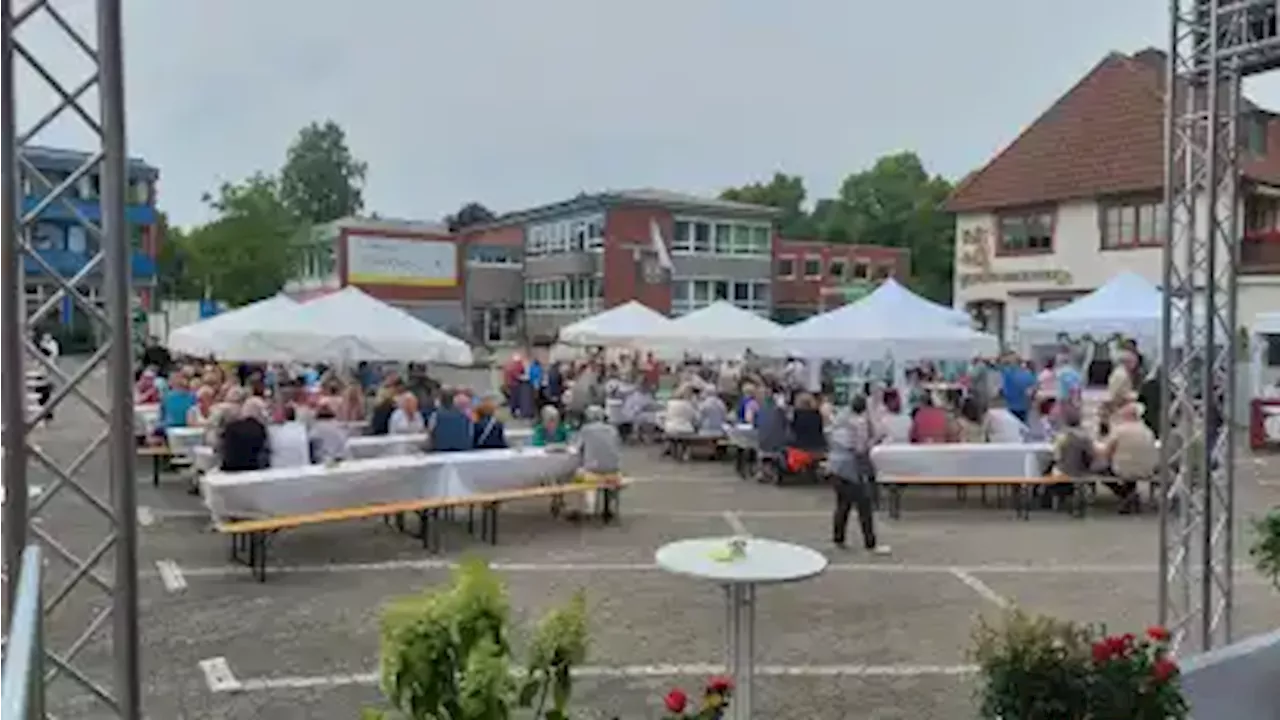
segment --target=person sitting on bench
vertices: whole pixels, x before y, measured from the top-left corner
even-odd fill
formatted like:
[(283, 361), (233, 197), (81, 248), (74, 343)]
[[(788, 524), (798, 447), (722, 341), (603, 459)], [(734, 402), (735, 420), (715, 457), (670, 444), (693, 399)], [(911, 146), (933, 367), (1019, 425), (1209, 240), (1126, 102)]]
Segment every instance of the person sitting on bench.
[[(584, 411), (584, 424), (577, 433), (576, 442), (582, 462), (580, 471), (588, 475), (615, 475), (620, 471), (621, 455), (621, 438), (616, 428), (607, 422), (604, 408), (592, 405)], [(593, 512), (594, 490), (581, 493), (572, 493), (565, 496), (567, 516), (570, 520), (579, 519), (584, 512)]]
[(540, 421), (533, 429), (531, 440), (531, 447), (544, 447), (550, 445), (562, 445), (568, 442), (568, 433), (567, 428), (561, 421), (560, 411), (553, 405), (544, 405), (540, 412)]
[(239, 416), (227, 423), (222, 433), (221, 452), (221, 471), (226, 472), (236, 472), (258, 470), (269, 466), (270, 452), (266, 423), (267, 409), (264, 401), (257, 397), (251, 397), (244, 401)]
[(705, 437), (723, 437), (728, 416), (728, 410), (723, 400), (713, 392), (708, 392), (697, 408), (698, 412), (698, 425), (697, 430), (699, 435)]
[(1159, 451), (1154, 434), (1141, 420), (1145, 409), (1131, 398), (1112, 417), (1112, 425), (1100, 448), (1100, 455), (1108, 461), (1109, 473), (1120, 481), (1107, 484), (1121, 501), (1120, 514), (1131, 514), (1139, 509), (1141, 500), (1136, 481), (1151, 478), (1156, 471), (1159, 461)]

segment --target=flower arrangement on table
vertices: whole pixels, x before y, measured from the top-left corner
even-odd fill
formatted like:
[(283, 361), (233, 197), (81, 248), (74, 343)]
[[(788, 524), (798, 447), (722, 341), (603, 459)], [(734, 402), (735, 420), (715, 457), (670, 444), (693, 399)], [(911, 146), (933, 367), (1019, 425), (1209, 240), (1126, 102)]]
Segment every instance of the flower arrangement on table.
[(1030, 616), (1014, 610), (997, 627), (982, 621), (975, 633), (975, 657), (978, 662), (981, 682), (979, 693), (981, 717), (1004, 720), (1184, 720), (1189, 708), (1181, 690), (1179, 669), (1170, 652), (1168, 631), (1160, 627), (1150, 627), (1141, 638), (1132, 634), (1107, 634), (1103, 628), (1082, 626), (1050, 618)]
[(701, 703), (695, 706), (691, 705), (690, 699), (682, 689), (675, 688), (668, 692), (664, 698), (664, 706), (667, 714), (663, 716), (663, 720), (721, 720), (727, 711), (733, 690), (733, 681), (726, 676), (712, 676), (704, 688)]

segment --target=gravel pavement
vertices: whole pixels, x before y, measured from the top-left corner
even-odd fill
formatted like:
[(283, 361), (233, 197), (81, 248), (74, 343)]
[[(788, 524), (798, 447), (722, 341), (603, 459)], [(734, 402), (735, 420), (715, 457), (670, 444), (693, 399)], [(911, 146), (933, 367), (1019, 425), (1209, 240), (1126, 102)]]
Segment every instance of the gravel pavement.
[[(577, 718), (658, 718), (662, 694), (676, 684), (695, 691), (706, 667), (721, 660), (724, 611), (718, 589), (653, 568), (653, 553), (662, 543), (689, 537), (730, 534), (739, 526), (758, 536), (803, 543), (829, 554), (833, 567), (817, 580), (759, 591), (757, 714), (777, 718), (972, 718), (973, 686), (967, 663), (968, 638), (976, 617), (1015, 604), (1065, 617), (1139, 630), (1155, 618), (1156, 517), (1119, 517), (1104, 499), (1084, 521), (1038, 512), (1028, 523), (1014, 519), (1012, 510), (970, 499), (961, 504), (951, 490), (908, 492), (900, 520), (880, 522), (881, 538), (894, 547), (890, 558), (833, 549), (829, 542), (830, 493), (820, 488), (775, 488), (739, 481), (728, 464), (669, 462), (653, 446), (628, 449), (625, 470), (638, 481), (625, 492), (620, 524), (574, 526), (550, 518), (541, 504), (504, 509), (501, 543), (484, 547), (457, 528), (446, 533), (446, 554), (434, 557), (378, 521), (353, 522), (286, 532), (273, 543), (268, 581), (256, 583), (245, 569), (228, 564), (226, 539), (211, 533), (200, 503), (174, 475), (152, 488), (149, 465), (138, 466), (140, 593), (145, 705), (148, 718), (352, 719), (377, 699), (377, 613), (385, 600), (444, 582), (443, 562), (476, 552), (498, 564), (508, 584), (518, 626), (583, 587), (591, 608), (592, 644), (589, 666), (576, 686)], [(90, 503), (63, 490), (40, 513), (38, 525), (82, 557), (98, 546), (109, 527)], [(106, 606), (101, 593), (82, 583), (59, 605), (46, 626), (48, 647), (64, 652)], [(1249, 569), (1238, 573), (1236, 628), (1240, 635), (1280, 625), (1280, 597)], [(70, 463), (102, 426), (83, 407), (67, 406), (37, 441), (58, 463)], [(1280, 461), (1257, 462), (1244, 456), (1237, 504), (1245, 516), (1280, 501)], [(112, 717), (76, 683), (62, 677), (49, 685), (49, 710), (60, 718)], [(77, 666), (104, 685), (111, 680), (109, 622), (80, 649)], [(106, 501), (105, 451), (85, 463), (83, 483)], [(46, 598), (53, 597), (72, 569), (55, 557), (47, 565)], [(110, 581), (110, 553), (94, 572)], [(52, 478), (37, 469), (32, 483), (48, 487)]]

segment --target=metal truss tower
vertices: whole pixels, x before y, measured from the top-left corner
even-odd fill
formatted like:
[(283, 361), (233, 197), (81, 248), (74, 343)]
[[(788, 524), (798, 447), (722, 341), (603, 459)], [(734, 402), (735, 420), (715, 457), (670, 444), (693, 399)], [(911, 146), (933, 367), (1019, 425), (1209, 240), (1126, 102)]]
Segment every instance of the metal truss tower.
[[(81, 628), (58, 627), (59, 634), (76, 638), (65, 647), (45, 647), (44, 679), (71, 682), (99, 702), (98, 709), (132, 720), (141, 716), (137, 614), (136, 507), (133, 450), (130, 242), (125, 221), (126, 167), (121, 0), (96, 0), (96, 43), (84, 37), (49, 0), (0, 0), (3, 25), (2, 131), (3, 223), (0, 251), (0, 341), (3, 345), (2, 406), (3, 415), (4, 561), (8, 579), (17, 578), (23, 546), (37, 541), (50, 559), (50, 582), (44, 593), (45, 614), (54, 623), (71, 614), (52, 615), (74, 590), (83, 588), (103, 598)], [(31, 331), (68, 299), (103, 330), (101, 346), (84, 365), (67, 374), (48, 361), (35, 345)], [(81, 224), (90, 243), (100, 248), (90, 262), (72, 277), (64, 277), (30, 245), (36, 219), (54, 205), (61, 205)], [(66, 116), (77, 117), (96, 139), (86, 162), (64, 179), (54, 183), (29, 162), (25, 148), (51, 123)], [(31, 441), (41, 419), (73, 395), (103, 422), (100, 433), (85, 433), (85, 448), (68, 464), (62, 464)], [(74, 84), (63, 82), (51, 69), (59, 58), (44, 56), (23, 42), (22, 26), (37, 17), (56, 28), (91, 61), (92, 72)], [(58, 536), (75, 522), (32, 523), (54, 497), (66, 493), (92, 508), (106, 520), (106, 534), (85, 550)], [(58, 97), (55, 107), (28, 125), (20, 124), (15, 76), (18, 65), (31, 69)], [(81, 652), (109, 626), (113, 670), (110, 683), (95, 678), (83, 668)], [(89, 220), (70, 199), (71, 190), (91, 172), (100, 176), (101, 223)], [(32, 412), (26, 406), (25, 370), (41, 365), (56, 387), (47, 404)], [(27, 308), (25, 282), (43, 282), (57, 289), (38, 308)], [(107, 402), (93, 399), (84, 389), (93, 371), (105, 364)], [(109, 492), (85, 470), (106, 446)], [(39, 466), (54, 482), (29, 498), (28, 471)], [(33, 208), (20, 205), (20, 173), (42, 198)], [(85, 296), (85, 287), (102, 277), (105, 312)], [(4, 602), (7, 617), (17, 582), (9, 582)], [(86, 106), (86, 93), (96, 88), (98, 107)]]
[(1165, 206), (1168, 235), (1163, 264), (1165, 300), (1162, 346), (1163, 446), (1160, 551), (1160, 617), (1183, 652), (1205, 650), (1229, 643), (1232, 637), (1234, 500), (1233, 411), (1235, 406), (1236, 284), (1242, 214), (1237, 129), (1242, 103), (1241, 80), (1280, 67), (1280, 41), (1276, 29), (1278, 0), (1170, 0), (1171, 18), (1166, 86), (1166, 171)]

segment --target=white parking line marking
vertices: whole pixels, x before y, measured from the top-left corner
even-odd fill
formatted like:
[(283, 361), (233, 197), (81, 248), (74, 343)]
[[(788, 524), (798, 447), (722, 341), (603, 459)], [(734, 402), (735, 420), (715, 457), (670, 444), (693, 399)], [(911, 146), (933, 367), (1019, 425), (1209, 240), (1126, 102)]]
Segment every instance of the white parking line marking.
[(225, 657), (214, 657), (199, 662), (199, 667), (204, 675), (210, 691), (215, 693), (224, 692), (239, 692), (243, 686), (234, 676)]
[[(775, 677), (896, 677), (957, 676), (971, 674), (977, 671), (976, 665), (926, 665), (912, 664), (890, 665), (848, 665), (762, 665), (755, 668), (756, 675)], [(215, 688), (212, 679), (209, 686), (213, 692), (248, 692), (378, 684), (380, 675), (376, 672), (305, 676), (265, 677), (236, 680), (226, 666), (226, 677), (230, 678), (230, 686)], [(724, 672), (723, 664), (668, 664), (613, 666), (587, 666), (574, 668), (573, 673), (576, 678), (662, 678), (709, 675)], [(214, 661), (221, 661), (225, 667), (225, 658), (215, 658)]]
[(735, 536), (749, 536), (750, 534), (743, 521), (739, 513), (731, 511), (724, 511), (722, 514), (725, 521), (728, 525)]
[(187, 588), (188, 585), (183, 572), (176, 562), (169, 560), (159, 560), (155, 563), (162, 583), (166, 590), (170, 592), (179, 592)]
[(958, 568), (951, 568), (951, 574), (983, 598), (1002, 609), (1009, 609), (1013, 605), (1008, 599), (998, 593), (992, 588), (969, 572)]
[[(827, 571), (902, 574), (954, 574), (958, 570), (970, 574), (1023, 575), (1153, 574), (1158, 572), (1157, 565), (1091, 565), (1015, 564), (944, 565), (886, 562), (882, 563), (832, 563)], [(420, 560), (406, 559), (377, 562), (270, 566), (271, 573), (341, 574), (346, 573), (413, 570), (444, 570), (456, 567), (456, 563), (444, 560)], [(647, 572), (660, 570), (656, 564), (635, 562), (540, 562), (494, 561), (489, 564), (495, 571), (524, 573), (605, 572)], [(216, 577), (242, 575), (247, 571), (240, 565), (189, 567), (182, 570), (184, 577)], [(1237, 582), (1263, 582), (1248, 565), (1237, 565)]]

